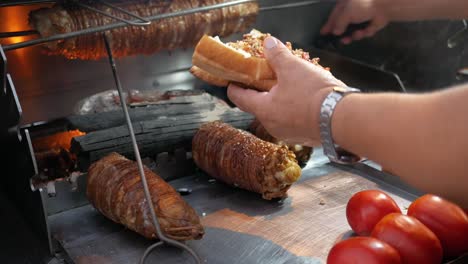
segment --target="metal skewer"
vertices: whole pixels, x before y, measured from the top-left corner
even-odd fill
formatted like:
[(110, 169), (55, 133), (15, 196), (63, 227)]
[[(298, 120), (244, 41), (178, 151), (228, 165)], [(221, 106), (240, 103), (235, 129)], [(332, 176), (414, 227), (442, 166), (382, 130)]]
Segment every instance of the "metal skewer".
[(95, 2), (99, 3), (106, 6), (110, 8), (118, 11), (136, 19), (141, 21), (142, 22), (137, 22), (121, 18), (101, 10), (77, 0), (78, 1), (73, 1), (73, 3), (79, 6), (93, 11), (100, 14), (114, 19), (125, 23), (129, 25), (138, 26), (143, 26), (150, 25), (151, 21), (144, 18), (136, 14), (130, 12), (124, 9), (109, 3), (103, 0), (95, 0)]
[[(102, 32), (129, 25), (125, 22), (117, 22), (115, 23), (109, 24), (97, 27), (84, 29), (78, 31), (55, 35), (48, 37), (36, 39), (8, 45), (3, 46), (4, 51), (8, 51), (21, 48), (32, 46), (49, 42), (54, 41), (66, 39), (88, 34)], [(237, 0), (234, 1), (218, 4), (183, 10), (175, 12), (156, 15), (145, 18), (151, 21), (159, 20), (169, 18), (203, 12), (215, 9), (227, 7), (249, 2), (253, 2), (257, 0)]]
[(22, 36), (35, 35), (39, 34), (39, 32), (35, 30), (27, 30), (23, 31), (19, 31), (5, 32), (0, 32), (0, 38), (4, 38), (17, 37)]
[(306, 1), (291, 3), (277, 5), (260, 7), (259, 10), (259, 11), (263, 12), (267, 11), (271, 11), (288, 8), (293, 8), (306, 6), (320, 3), (327, 2), (336, 2), (336, 0), (309, 0), (307, 1)]
[(112, 71), (116, 87), (117, 88), (120, 100), (127, 125), (139, 171), (144, 191), (146, 201), (150, 210), (150, 214), (158, 237), (161, 241), (154, 244), (147, 249), (143, 255), (139, 263), (143, 264), (153, 249), (166, 243), (168, 244), (185, 250), (195, 259), (196, 263), (200, 264), (201, 260), (193, 250), (186, 245), (178, 241), (169, 238), (164, 235), (161, 229), (154, 207), (147, 183), (146, 176), (144, 170), (143, 165), (139, 151), (139, 149), (126, 103), (124, 99), (121, 83), (117, 73), (116, 65), (108, 39), (104, 32), (103, 37), (105, 45)]
[[(115, 23), (105, 25), (81, 30), (67, 33), (54, 35), (52, 36), (25, 41), (4, 46), (3, 49), (7, 51), (18, 49), (41, 44), (53, 41), (61, 40), (99, 32), (103, 32), (117, 28), (127, 26), (129, 21), (124, 22), (120, 21)], [(177, 11), (169, 13), (159, 14), (153, 16), (142, 18), (149, 21), (154, 21), (169, 18), (181, 16), (223, 8), (237, 5), (251, 2), (255, 2), (258, 0), (236, 0), (228, 2), (200, 7)], [(327, 2), (331, 3), (337, 0), (307, 0), (309, 1), (296, 2), (278, 5), (261, 7), (259, 11), (269, 11), (288, 8), (300, 7), (320, 3)], [(135, 22), (134, 20), (129, 22)]]
[(4, 7), (20, 5), (25, 5), (42, 4), (51, 4), (56, 2), (58, 1), (50, 0), (33, 0), (21, 1), (9, 0), (8, 0), (1, 1), (0, 6), (0, 7)]

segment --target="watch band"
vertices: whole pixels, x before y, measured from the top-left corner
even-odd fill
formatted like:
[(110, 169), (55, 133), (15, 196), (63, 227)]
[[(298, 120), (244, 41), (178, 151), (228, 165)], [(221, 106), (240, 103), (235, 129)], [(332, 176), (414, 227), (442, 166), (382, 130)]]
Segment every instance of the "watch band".
[(358, 162), (361, 158), (353, 154), (342, 149), (334, 143), (332, 136), (331, 125), (332, 117), (336, 106), (341, 99), (348, 94), (353, 93), (360, 92), (360, 90), (358, 89), (347, 87), (334, 87), (333, 91), (327, 96), (322, 104), (320, 115), (320, 132), (324, 154), (330, 159), (330, 161), (342, 164), (349, 164)]

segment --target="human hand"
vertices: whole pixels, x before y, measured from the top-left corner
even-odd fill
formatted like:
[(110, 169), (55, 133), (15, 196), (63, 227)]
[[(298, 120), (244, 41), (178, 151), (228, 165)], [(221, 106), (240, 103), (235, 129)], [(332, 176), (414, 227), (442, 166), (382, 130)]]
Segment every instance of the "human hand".
[(357, 30), (350, 36), (344, 36), (341, 40), (344, 44), (348, 44), (353, 41), (360, 40), (366, 37), (370, 37), (387, 25), (390, 20), (385, 8), (384, 1), (374, 0), (339, 0), (330, 15), (328, 20), (321, 30), (321, 34), (327, 34), (342, 35), (350, 24), (357, 24), (369, 21), (369, 25), (363, 29)]
[(328, 71), (321, 67), (292, 55), (285, 45), (273, 37), (269, 37), (264, 41), (265, 51), (265, 57), (276, 74), (278, 82), (269, 92), (260, 92), (250, 89), (246, 89), (230, 84), (228, 88), (228, 97), (241, 109), (255, 115), (271, 135), (281, 140), (291, 143), (312, 146), (320, 145), (319, 115), (322, 102), (334, 86), (345, 86), (345, 84), (337, 79)]

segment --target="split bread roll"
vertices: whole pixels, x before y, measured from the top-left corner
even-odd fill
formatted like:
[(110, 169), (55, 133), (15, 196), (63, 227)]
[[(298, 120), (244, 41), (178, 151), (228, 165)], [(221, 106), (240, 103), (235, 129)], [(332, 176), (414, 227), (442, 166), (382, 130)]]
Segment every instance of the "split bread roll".
[[(270, 34), (260, 32), (254, 29), (249, 33), (244, 35), (243, 39), (236, 42), (223, 43), (218, 37), (213, 37), (205, 35), (201, 38), (196, 47), (192, 59), (193, 66), (190, 71), (196, 77), (208, 83), (216, 86), (225, 87), (230, 83), (235, 83), (261, 91), (268, 91), (275, 85), (277, 81), (275, 73), (264, 56), (263, 42)], [(317, 65), (319, 65), (319, 58), (310, 58), (309, 53), (299, 49), (293, 50), (290, 42), (286, 42), (286, 46), (294, 55)]]
[(192, 66), (190, 70), (191, 73), (196, 77), (212, 85), (221, 87), (225, 87), (229, 85), (229, 81), (225, 79), (217, 77), (204, 70), (201, 69), (196, 66)]

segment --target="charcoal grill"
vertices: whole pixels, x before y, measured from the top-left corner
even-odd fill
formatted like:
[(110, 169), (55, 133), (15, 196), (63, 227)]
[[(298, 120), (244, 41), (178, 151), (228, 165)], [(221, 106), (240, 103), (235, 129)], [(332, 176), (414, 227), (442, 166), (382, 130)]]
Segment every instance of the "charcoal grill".
[[(33, 37), (37, 33), (29, 29), (9, 29), (10, 21), (1, 26), (7, 29), (0, 37), (5, 38), (20, 37), (22, 41), (0, 46), (0, 107), (4, 117), (0, 123), (3, 150), (7, 155), (4, 166), (16, 174), (3, 180), (8, 194), (48, 251), (47, 257), (42, 262), (61, 261), (68, 263), (135, 263), (139, 261), (147, 263), (310, 263), (322, 263), (334, 241), (349, 235), (344, 212), (346, 201), (355, 192), (367, 188), (381, 189), (391, 194), (403, 208), (420, 193), (392, 176), (383, 172), (378, 165), (368, 161), (355, 166), (345, 167), (329, 163), (318, 149), (303, 171), (303, 177), (291, 190), (289, 199), (272, 202), (264, 201), (254, 194), (226, 186), (211, 179), (196, 168), (190, 158), (190, 140), (197, 125), (212, 118), (230, 122), (240, 128), (246, 128), (253, 117), (235, 108), (226, 97), (225, 90), (209, 86), (196, 80), (188, 74), (191, 50), (183, 50), (146, 57), (127, 58), (116, 61), (113, 57), (105, 32), (111, 29), (131, 25), (143, 26), (161, 19), (185, 15), (253, 1), (239, 0), (217, 5), (142, 18), (123, 10), (118, 10), (127, 16), (115, 17), (112, 24), (45, 38)], [(144, 163), (157, 171), (177, 189), (202, 217), (208, 233), (201, 241), (191, 241), (184, 244), (162, 237), (155, 244), (109, 221), (95, 211), (88, 203), (84, 194), (87, 166), (110, 151), (117, 151), (137, 160), (140, 168)], [(334, 2), (311, 0), (283, 3), (279, 1), (260, 1), (260, 13), (255, 28), (292, 41), (321, 59), (323, 64), (332, 68), (335, 75), (350, 85), (370, 91), (377, 87), (381, 90), (404, 92), (404, 88), (396, 74), (383, 71), (310, 46), (320, 26)], [(40, 54), (38, 45), (49, 42), (102, 31), (109, 59), (96, 62), (72, 62)], [(124, 103), (132, 90), (128, 86), (143, 87), (150, 91), (170, 92), (179, 89), (189, 94), (165, 103), (117, 104), (117, 108), (97, 113), (76, 114), (72, 106), (82, 99), (115, 87), (113, 97)], [(36, 139), (79, 128), (86, 136), (73, 138), (71, 145), (79, 153), (76, 166), (65, 173), (58, 171), (44, 173), (35, 143)], [(54, 1), (2, 1), (0, 10), (18, 11)], [(64, 3), (92, 9), (92, 1), (64, 1)], [(46, 77), (49, 70), (57, 70), (53, 77)], [(147, 133), (159, 140), (148, 141)], [(180, 127), (188, 127), (188, 132), (181, 132)], [(99, 0), (111, 7), (115, 8), (112, 3)], [(154, 225), (158, 225), (153, 209)], [(103, 16), (110, 15), (97, 10)], [(280, 17), (285, 21), (271, 19)]]

